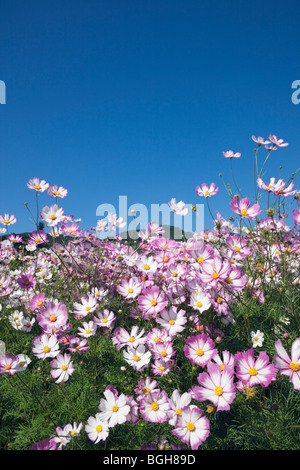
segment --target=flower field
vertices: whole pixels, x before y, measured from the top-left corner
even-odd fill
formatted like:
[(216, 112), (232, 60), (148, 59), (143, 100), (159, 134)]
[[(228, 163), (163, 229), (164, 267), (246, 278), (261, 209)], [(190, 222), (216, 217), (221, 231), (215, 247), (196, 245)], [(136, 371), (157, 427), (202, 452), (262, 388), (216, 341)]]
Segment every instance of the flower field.
[[(276, 177), (265, 182), (263, 172), (274, 151), (286, 152), (287, 143), (271, 134), (268, 140), (254, 136), (255, 195), (253, 199), (240, 195), (238, 187), (228, 190), (231, 215), (227, 221), (219, 212), (212, 214), (209, 203), (210, 198), (218, 198), (221, 192), (215, 183), (201, 183), (196, 189), (196, 196), (207, 205), (207, 212), (213, 219), (213, 227), (181, 241), (165, 238), (161, 227), (152, 222), (137, 241), (122, 240), (118, 235), (99, 238), (100, 233), (115, 234), (120, 221), (114, 213), (88, 230), (80, 229), (80, 220), (64, 213), (63, 199), (69, 195), (66, 189), (34, 177), (26, 183), (38, 211), (25, 204), (36, 226), (26, 239), (16, 234), (17, 220), (13, 214), (3, 212), (0, 218), (1, 229), (0, 260), (0, 420), (0, 448), (4, 450), (137, 450), (149, 449), (192, 450), (300, 450), (300, 262), (300, 192), (294, 185), (294, 173), (289, 181)], [(173, 198), (171, 208), (183, 218), (189, 209)], [(242, 157), (239, 152), (227, 151), (222, 154), (233, 170), (234, 160)], [(41, 192), (48, 202), (39, 208)], [(259, 171), (259, 155), (264, 152), (264, 159)], [(291, 216), (292, 224), (285, 223), (287, 215)]]

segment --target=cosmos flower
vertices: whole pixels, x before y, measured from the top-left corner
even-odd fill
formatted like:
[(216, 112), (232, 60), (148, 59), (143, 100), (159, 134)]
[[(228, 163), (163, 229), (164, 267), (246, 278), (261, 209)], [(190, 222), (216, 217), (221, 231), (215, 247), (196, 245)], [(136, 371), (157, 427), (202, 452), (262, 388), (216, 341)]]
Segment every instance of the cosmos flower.
[(204, 183), (201, 185), (201, 189), (199, 185), (196, 188), (196, 192), (198, 196), (204, 196), (205, 198), (210, 197), (217, 194), (219, 189), (220, 188), (216, 187), (215, 183), (211, 183), (209, 187), (206, 183)]
[(93, 444), (96, 444), (101, 441), (105, 441), (107, 438), (109, 434), (109, 428), (107, 423), (103, 418), (100, 412), (95, 415), (88, 418), (87, 423), (85, 426), (85, 431), (87, 434), (89, 439), (95, 443)]
[(200, 385), (201, 386), (193, 386), (193, 391), (195, 399), (202, 402), (207, 400), (211, 401), (218, 411), (224, 410), (228, 410), (236, 395), (235, 386), (233, 381), (234, 375), (234, 368), (225, 364), (223, 368), (218, 365), (211, 362), (207, 364), (207, 372), (203, 372), (199, 374), (197, 379)]
[(57, 383), (66, 382), (73, 373), (74, 372), (74, 368), (73, 363), (71, 360), (71, 355), (70, 355), (66, 353), (64, 354), (59, 354), (51, 361), (50, 365), (52, 369), (50, 373), (53, 379), (57, 379), (54, 381)]
[(255, 359), (254, 354), (254, 349), (252, 348), (245, 352), (239, 352), (235, 354), (236, 375), (246, 387), (251, 387), (256, 385), (260, 385), (266, 388), (271, 382), (276, 379), (276, 370), (273, 364), (269, 364), (269, 356), (264, 352), (260, 352), (258, 357), (259, 358)]
[(48, 184), (45, 180), (41, 180), (37, 177), (32, 177), (34, 178), (30, 178), (28, 182), (26, 183), (28, 188), (31, 189), (33, 189), (38, 192), (43, 192), (47, 190), (49, 186), (49, 182)]
[(165, 391), (157, 390), (149, 393), (143, 397), (140, 401), (140, 413), (143, 419), (150, 422), (155, 423), (161, 423), (168, 420), (168, 412), (170, 408), (168, 395)]
[(255, 203), (250, 208), (250, 202), (249, 198), (244, 198), (240, 200), (239, 200), (237, 196), (234, 196), (234, 197), (230, 203), (231, 209), (232, 209), (234, 213), (236, 213), (241, 216), (241, 218), (255, 219), (262, 211), (260, 208), (259, 204)]
[(289, 377), (290, 382), (295, 390), (300, 390), (300, 338), (297, 338), (293, 343), (291, 349), (291, 355), (289, 355), (283, 346), (281, 341), (279, 338), (275, 343), (276, 354), (274, 357), (274, 365), (276, 369), (280, 370), (280, 374)]
[(215, 348), (215, 344), (213, 340), (205, 334), (199, 334), (199, 335), (187, 337), (186, 341), (186, 345), (184, 347), (184, 354), (191, 362), (203, 367), (209, 363), (212, 359), (219, 351)]
[(193, 450), (197, 450), (202, 443), (207, 439), (210, 433), (210, 427), (209, 420), (203, 415), (203, 411), (195, 405), (185, 406), (181, 411), (181, 414), (177, 416), (177, 421), (174, 428), (171, 432), (177, 437), (184, 443), (189, 446)]

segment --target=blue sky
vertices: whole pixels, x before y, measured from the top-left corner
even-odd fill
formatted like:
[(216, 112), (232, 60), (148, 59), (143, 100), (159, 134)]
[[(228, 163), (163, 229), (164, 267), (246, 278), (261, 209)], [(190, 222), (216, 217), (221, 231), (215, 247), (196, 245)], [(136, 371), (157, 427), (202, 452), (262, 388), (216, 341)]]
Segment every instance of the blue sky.
[[(18, 222), (12, 227), (15, 233), (33, 229), (23, 202), (35, 209), (35, 195), (25, 186), (28, 179), (35, 176), (68, 189), (70, 195), (60, 203), (66, 213), (82, 218), (82, 225), (86, 230), (97, 223), (96, 209), (100, 204), (109, 203), (118, 208), (119, 195), (127, 195), (128, 205), (138, 203), (146, 205), (167, 203), (173, 197), (189, 204), (205, 202), (196, 195), (195, 189), (198, 184), (215, 182), (220, 187), (219, 194), (209, 201), (214, 214), (217, 209), (226, 219), (231, 213), (228, 197), (219, 176), (222, 172), (225, 181), (232, 184), (229, 161), (224, 159), (222, 152), (228, 150), (240, 151), (243, 156), (234, 162), (235, 177), (246, 196), (253, 197), (253, 147), (252, 134), (267, 138), (270, 132), (289, 142), (289, 147), (274, 152), (264, 175), (265, 180), (272, 176), (279, 178), (279, 166), (282, 165), (282, 176), (287, 179), (299, 167), (300, 137), (300, 106), (292, 103), (292, 82), (300, 78), (300, 36), (299, 21), (300, 5), (298, 1), (232, 1), (106, 0), (20, 1), (2, 3), (0, 23), (0, 79), (6, 83), (6, 104), (0, 106), (0, 153), (1, 161), (0, 184), (0, 213), (8, 212), (16, 215)], [(40, 198), (40, 205), (50, 205), (55, 201), (44, 193)], [(210, 226), (210, 215), (205, 209), (205, 223)], [(295, 187), (300, 187), (298, 174)]]

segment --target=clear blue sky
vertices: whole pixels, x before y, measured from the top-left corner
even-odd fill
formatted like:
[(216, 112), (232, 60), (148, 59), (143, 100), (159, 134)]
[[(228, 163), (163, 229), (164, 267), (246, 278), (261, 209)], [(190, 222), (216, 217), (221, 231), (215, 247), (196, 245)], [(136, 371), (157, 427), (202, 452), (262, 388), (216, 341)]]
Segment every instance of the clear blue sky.
[[(25, 201), (35, 210), (35, 194), (27, 188), (26, 181), (35, 176), (68, 189), (69, 195), (61, 203), (66, 213), (82, 218), (82, 227), (89, 228), (97, 223), (96, 210), (101, 203), (111, 203), (118, 209), (119, 194), (128, 196), (128, 204), (167, 203), (173, 197), (188, 203), (203, 203), (194, 191), (198, 184), (216, 182), (220, 187), (219, 194), (211, 200), (212, 212), (219, 210), (224, 217), (231, 215), (228, 198), (218, 175), (222, 173), (226, 182), (231, 182), (229, 161), (224, 159), (222, 152), (228, 150), (241, 151), (242, 157), (234, 162), (235, 175), (245, 195), (253, 197), (253, 149), (252, 134), (267, 138), (270, 132), (287, 141), (291, 145), (275, 152), (265, 174), (266, 181), (270, 176), (279, 177), (279, 165), (283, 166), (282, 175), (286, 178), (299, 167), (300, 139), (300, 106), (292, 103), (292, 82), (300, 78), (300, 1), (261, 1), (137, 0), (24, 0), (2, 2), (0, 22), (0, 79), (6, 83), (6, 104), (0, 106), (0, 192), (0, 213), (8, 212), (16, 215), (18, 222), (11, 228), (16, 233), (33, 229), (24, 206)], [(53, 204), (54, 200), (44, 193), (40, 199), (41, 206)], [(295, 186), (300, 187), (298, 174)], [(205, 218), (208, 222), (210, 217), (206, 210)]]

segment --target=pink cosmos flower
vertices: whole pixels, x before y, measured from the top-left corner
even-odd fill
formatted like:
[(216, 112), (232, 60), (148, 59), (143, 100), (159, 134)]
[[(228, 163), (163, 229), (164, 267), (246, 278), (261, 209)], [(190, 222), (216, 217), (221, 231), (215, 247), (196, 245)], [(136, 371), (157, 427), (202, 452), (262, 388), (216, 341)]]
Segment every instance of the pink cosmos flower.
[(241, 218), (255, 219), (262, 211), (260, 208), (259, 204), (255, 203), (251, 208), (250, 206), (250, 202), (249, 198), (244, 198), (240, 200), (239, 200), (237, 196), (235, 196), (230, 203), (231, 208), (233, 211), (241, 216)]
[(41, 180), (37, 177), (32, 177), (34, 178), (29, 179), (28, 183), (26, 183), (28, 188), (36, 190), (38, 192), (43, 192), (48, 189), (49, 185), (45, 180)]
[(153, 354), (155, 360), (159, 360), (163, 362), (168, 362), (172, 359), (175, 354), (172, 341), (165, 341), (163, 342), (158, 342), (154, 344), (151, 346), (151, 350)]
[(48, 195), (55, 197), (63, 198), (67, 196), (68, 194), (68, 190), (61, 186), (53, 185), (54, 186), (49, 186), (47, 190)]
[(129, 333), (124, 327), (119, 327), (115, 330), (114, 335), (112, 339), (113, 344), (117, 345), (117, 349), (119, 350), (125, 346), (129, 346), (130, 347), (135, 348), (141, 344), (144, 344), (146, 340), (144, 336), (145, 331), (143, 327), (139, 333), (139, 327), (136, 325), (134, 325)]
[(17, 221), (16, 217), (13, 215), (8, 214), (10, 213), (5, 213), (3, 217), (0, 213), (0, 223), (6, 226), (9, 226), (15, 224)]
[(168, 420), (168, 412), (170, 408), (168, 394), (164, 391), (157, 390), (150, 392), (140, 400), (140, 412), (143, 419), (150, 422), (157, 423), (161, 423)]
[(162, 325), (163, 328), (167, 331), (168, 335), (172, 338), (183, 331), (185, 327), (184, 326), (187, 322), (186, 314), (185, 310), (181, 309), (178, 311), (177, 307), (171, 306), (169, 310), (164, 309), (164, 310), (160, 312), (160, 316), (156, 318), (156, 322)]
[(66, 382), (72, 374), (73, 374), (74, 370), (73, 362), (71, 361), (71, 357), (69, 354), (65, 353), (66, 354), (58, 354), (55, 359), (51, 361), (50, 365), (52, 369), (50, 373), (53, 379), (56, 379), (54, 383)]
[(296, 209), (294, 210), (293, 210), (292, 214), (295, 225), (299, 226), (300, 224), (300, 209)]
[(76, 319), (80, 319), (85, 317), (86, 316), (90, 313), (94, 312), (98, 306), (98, 302), (94, 296), (90, 294), (88, 296), (84, 296), (80, 299), (82, 303), (76, 302), (74, 302), (74, 315)]
[(111, 428), (117, 425), (125, 422), (130, 411), (130, 407), (126, 404), (127, 400), (125, 395), (123, 393), (119, 396), (111, 391), (110, 389), (106, 389), (104, 392), (105, 399), (101, 398), (99, 406), (100, 412), (99, 416), (103, 421), (108, 423), (108, 427)]
[(35, 316), (38, 322), (42, 329), (48, 332), (54, 333), (56, 331), (61, 329), (67, 324), (68, 316), (67, 310), (65, 305), (61, 303), (56, 304), (53, 302), (49, 302), (46, 308), (41, 308), (39, 313)]
[(216, 187), (215, 183), (211, 183), (211, 185), (209, 186), (205, 183), (204, 182), (201, 186), (201, 189), (199, 185), (196, 187), (196, 192), (198, 196), (210, 197), (217, 194), (219, 189), (220, 188)]
[(99, 311), (96, 314), (93, 318), (95, 324), (99, 327), (109, 328), (112, 327), (116, 318), (115, 314), (111, 311), (107, 309), (104, 309), (103, 312)]
[(149, 288), (144, 289), (142, 293), (138, 298), (138, 305), (143, 314), (147, 316), (151, 316), (156, 317), (157, 313), (161, 312), (167, 305), (168, 301), (165, 300), (165, 296), (158, 286), (154, 286)]
[(237, 378), (239, 378), (246, 387), (251, 387), (256, 385), (260, 385), (266, 388), (271, 382), (271, 381), (276, 379), (276, 374), (277, 372), (273, 364), (269, 364), (269, 356), (264, 352), (260, 352), (258, 357), (259, 358), (255, 359), (254, 354), (254, 349), (252, 348), (245, 352), (239, 352), (235, 355), (236, 373)]
[(294, 390), (300, 390), (300, 338), (297, 338), (293, 343), (291, 349), (291, 356), (289, 356), (282, 344), (281, 340), (279, 338), (275, 343), (275, 348), (277, 353), (274, 357), (274, 364), (276, 368), (280, 370), (280, 374), (288, 377), (293, 386)]
[(270, 132), (269, 139), (273, 144), (274, 145), (278, 147), (284, 147), (288, 146), (288, 143), (284, 142), (284, 140), (282, 139), (278, 139), (276, 135), (272, 135)]
[(7, 373), (10, 375), (14, 375), (18, 370), (19, 360), (18, 356), (15, 357), (11, 354), (7, 354), (3, 357), (0, 357), (0, 375), (4, 375), (2, 374)]
[(226, 158), (231, 158), (229, 159), (235, 158), (239, 158), (241, 155), (242, 154), (238, 152), (234, 153), (232, 150), (228, 150), (230, 151), (223, 152), (223, 156)]
[(195, 399), (202, 402), (207, 400), (211, 401), (218, 411), (223, 410), (228, 410), (236, 395), (235, 387), (233, 382), (234, 372), (234, 368), (225, 364), (222, 369), (218, 364), (210, 363), (207, 364), (207, 372), (200, 373), (197, 379), (201, 387), (195, 385), (193, 388)]
[(39, 293), (30, 300), (30, 304), (29, 304), (31, 312), (32, 311), (34, 311), (42, 307), (46, 299), (46, 297), (44, 293)]
[(31, 446), (30, 450), (39, 450), (37, 451), (44, 450), (61, 450), (61, 448), (57, 448), (57, 443), (52, 439), (48, 440), (43, 440), (36, 443)]
[(180, 415), (178, 415), (176, 424), (175, 425), (175, 429), (171, 431), (172, 433), (193, 450), (197, 450), (202, 443), (208, 438), (210, 431), (210, 427), (209, 420), (203, 414), (203, 410), (194, 405), (190, 405), (183, 408)]
[(271, 178), (269, 183), (267, 186), (260, 177), (257, 180), (257, 186), (261, 189), (268, 191), (268, 192), (272, 192), (277, 196), (289, 197), (296, 194), (298, 190), (293, 190), (294, 186), (294, 183), (290, 183), (287, 188), (286, 185), (285, 181), (283, 179), (279, 179), (276, 184), (275, 182), (275, 178)]
[(252, 136), (252, 140), (258, 144), (258, 147), (262, 145), (266, 145), (270, 144), (270, 141), (266, 140), (264, 140), (264, 138), (259, 136), (259, 137), (256, 138), (253, 134)]
[(68, 347), (67, 349), (71, 352), (75, 352), (81, 355), (83, 351), (86, 351), (90, 349), (90, 347), (85, 345), (87, 345), (87, 339), (85, 338), (81, 340), (81, 339), (75, 336), (71, 336), (68, 341)]
[(154, 364), (151, 364), (151, 368), (154, 375), (158, 375), (162, 377), (169, 374), (169, 372), (173, 369), (174, 365), (174, 361), (172, 360), (166, 361), (162, 359), (155, 359)]
[(7, 238), (7, 239), (14, 243), (21, 243), (23, 239), (22, 238), (21, 236), (13, 234), (12, 234), (8, 237)]
[(203, 367), (209, 363), (212, 359), (218, 352), (212, 339), (205, 334), (199, 334), (199, 335), (187, 337), (186, 341), (186, 345), (184, 347), (184, 354), (191, 362)]
[(169, 424), (174, 426), (176, 423), (178, 414), (179, 415), (181, 415), (181, 409), (186, 407), (190, 405), (192, 398), (191, 394), (187, 392), (186, 392), (181, 395), (180, 396), (179, 390), (175, 389), (172, 394), (170, 400), (169, 398), (170, 409), (168, 413)]
[(41, 219), (45, 221), (47, 225), (51, 227), (55, 226), (64, 221), (64, 217), (63, 212), (64, 214), (63, 208), (59, 208), (57, 204), (54, 204), (49, 207), (45, 205), (40, 213)]
[(202, 271), (199, 275), (200, 280), (212, 288), (216, 288), (219, 282), (225, 281), (228, 277), (228, 274), (231, 269), (231, 265), (229, 260), (222, 261), (221, 257), (215, 256), (213, 261), (204, 264)]
[(126, 404), (129, 406), (130, 410), (127, 416), (127, 420), (128, 422), (132, 422), (134, 424), (138, 423), (140, 421), (138, 412), (139, 410), (139, 405), (136, 401), (132, 395), (126, 395)]
[(157, 381), (152, 379), (151, 377), (147, 376), (145, 380), (141, 379), (138, 383), (138, 385), (136, 389), (135, 388), (135, 393), (138, 395), (137, 400), (139, 401), (146, 395), (150, 392), (159, 390)]

